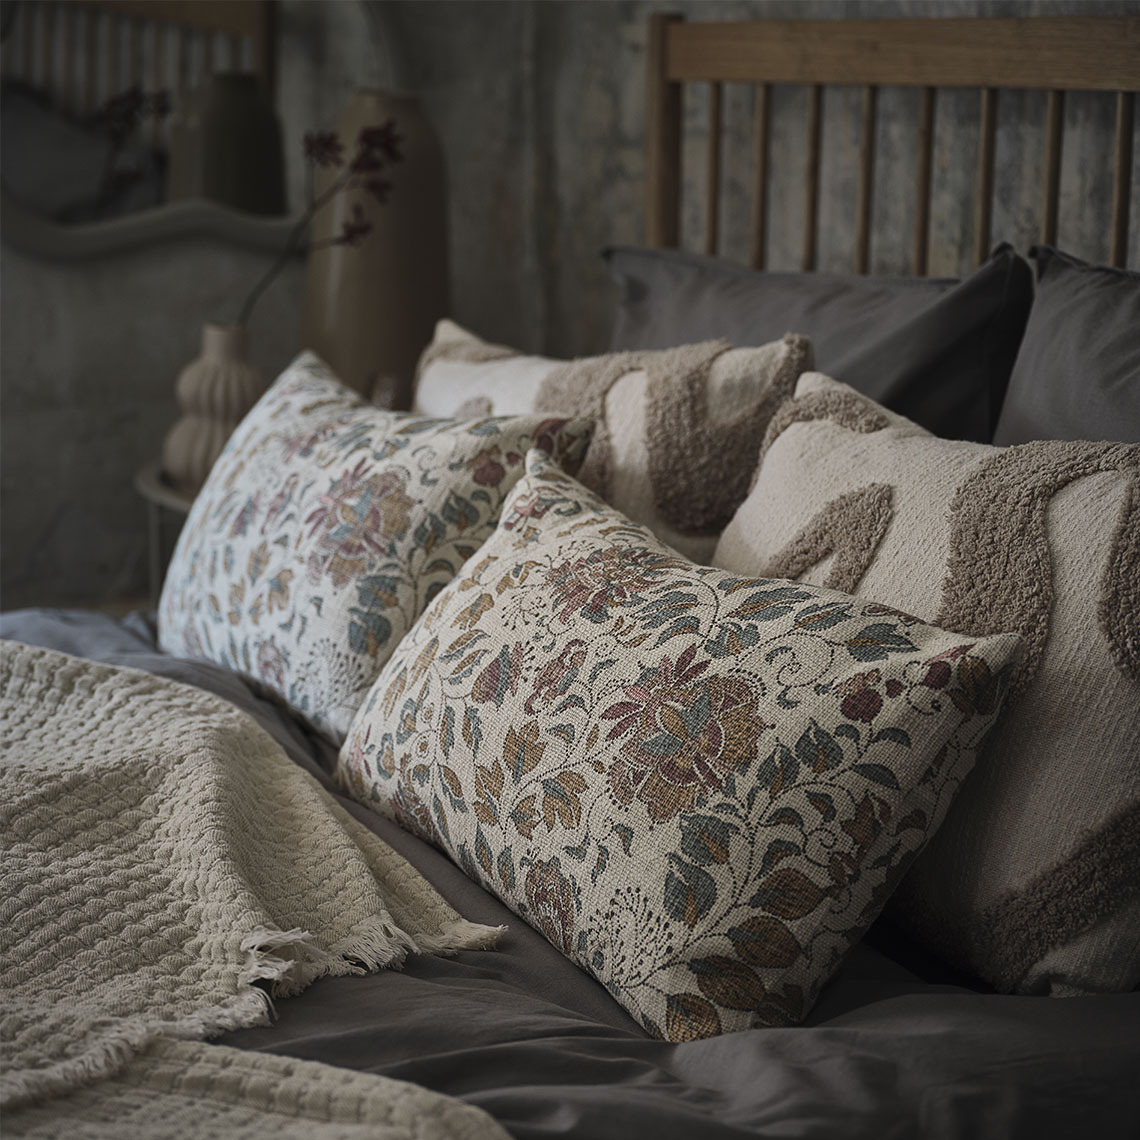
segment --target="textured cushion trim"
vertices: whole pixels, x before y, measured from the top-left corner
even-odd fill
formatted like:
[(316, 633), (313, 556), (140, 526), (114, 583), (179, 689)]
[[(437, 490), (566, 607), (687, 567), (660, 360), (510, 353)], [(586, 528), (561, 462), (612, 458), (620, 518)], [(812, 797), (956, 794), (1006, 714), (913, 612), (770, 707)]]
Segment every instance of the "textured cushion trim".
[(1030, 684), (1040, 664), (1049, 631), (1053, 599), (1051, 560), (1045, 514), (1053, 494), (1074, 480), (1101, 472), (1122, 471), (1131, 481), (1112, 539), (1112, 551), (1100, 584), (1099, 623), (1119, 670), (1134, 679), (1140, 678), (1140, 582), (1135, 571), (1140, 564), (1140, 498), (1135, 491), (1140, 474), (1140, 446), (1110, 443), (1094, 449), (1083, 443), (1038, 442), (1010, 447), (980, 461), (959, 488), (950, 507), (951, 531), (949, 556), (940, 609), (935, 621), (946, 628), (976, 634), (1015, 630), (1027, 641), (1027, 651), (1011, 689), (1011, 702)]

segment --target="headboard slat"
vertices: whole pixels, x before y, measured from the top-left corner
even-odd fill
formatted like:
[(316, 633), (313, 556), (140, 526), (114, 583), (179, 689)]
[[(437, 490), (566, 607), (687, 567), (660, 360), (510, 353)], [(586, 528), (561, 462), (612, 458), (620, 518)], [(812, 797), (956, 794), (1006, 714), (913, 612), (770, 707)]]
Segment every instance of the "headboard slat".
[(860, 137), (860, 173), (858, 190), (855, 253), (855, 273), (865, 274), (869, 271), (875, 153), (878, 88), (872, 85), (864, 87)]
[(809, 90), (806, 148), (804, 241), (801, 266), (807, 272), (815, 269), (818, 239), (818, 213), (819, 207), (822, 122), (822, 86), (816, 83)]
[(712, 83), (709, 89), (706, 186), (706, 218), (705, 251), (708, 256), (716, 256), (719, 242), (719, 216), (723, 86), (719, 83)]
[(764, 83), (756, 85), (754, 107), (754, 183), (752, 201), (750, 263), (753, 268), (763, 268), (766, 261), (766, 247), (768, 204), (768, 192), (767, 188), (770, 146), (770, 86)]
[(915, 276), (926, 276), (928, 269), (934, 128), (934, 119), (937, 88), (927, 86), (921, 89), (917, 133), (916, 201), (913, 264)]
[(86, 114), (94, 110), (98, 99), (97, 73), (98, 53), (98, 16), (94, 10), (88, 9), (84, 14), (84, 46), (83, 50), (84, 66), (84, 79), (81, 111)]
[(1114, 185), (1110, 262), (1113, 266), (1122, 267), (1126, 264), (1130, 206), (1134, 102), (1134, 93), (1121, 91), (1117, 96)]
[(648, 49), (648, 130), (647, 178), (648, 194), (646, 224), (649, 245), (674, 247), (678, 244), (680, 233), (681, 129), (681, 85), (666, 78), (665, 58), (667, 31), (673, 24), (679, 24), (681, 17), (675, 14), (653, 13), (650, 18)]
[(977, 185), (975, 195), (974, 259), (975, 265), (981, 265), (987, 258), (990, 252), (994, 187), (994, 166), (995, 154), (997, 93), (994, 88), (986, 87), (981, 92)]
[(1133, 88), (1140, 65), (1140, 18), (1092, 19), (1072, 18), (752, 21), (726, 23), (696, 22), (679, 25), (669, 38), (666, 76), (673, 81), (758, 81), (799, 84), (934, 86), (938, 87), (1115, 90)]
[(1052, 245), (1056, 244), (1060, 190), (1061, 156), (1063, 137), (1064, 91), (1051, 90), (1048, 95), (1046, 112), (1045, 139), (1046, 146), (1043, 175), (1043, 196), (1040, 235), (1042, 243)]
[(41, 21), (40, 64), (41, 85), (45, 87), (51, 87), (54, 80), (54, 62), (55, 28), (57, 12), (57, 5), (53, 3), (44, 3)]

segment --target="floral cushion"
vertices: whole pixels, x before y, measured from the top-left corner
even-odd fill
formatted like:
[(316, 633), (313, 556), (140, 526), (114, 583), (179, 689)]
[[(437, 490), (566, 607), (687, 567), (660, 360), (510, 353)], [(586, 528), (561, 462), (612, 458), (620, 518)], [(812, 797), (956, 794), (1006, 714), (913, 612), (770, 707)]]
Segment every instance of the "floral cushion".
[(607, 988), (651, 1032), (674, 1041), (800, 1021), (847, 948), (879, 911), (897, 878), (942, 818), (1001, 702), (1021, 641), (1010, 635), (964, 639), (875, 604), (819, 587), (744, 577), (687, 562), (534, 452), (493, 536), (440, 595), (396, 650), (355, 718), (339, 757), (338, 778), (344, 789), (452, 854), (469, 875), (499, 896)]
[(341, 385), (318, 358), (306, 352), (285, 371), (235, 431), (195, 501), (172, 558), (159, 607), (159, 644), (167, 652), (208, 658), (261, 682), (338, 742), (385, 660), (437, 591), (493, 531), (505, 496), (523, 473), (525, 452), (537, 445), (573, 467), (579, 462), (589, 441), (589, 423), (534, 415), (456, 423), (378, 410)]

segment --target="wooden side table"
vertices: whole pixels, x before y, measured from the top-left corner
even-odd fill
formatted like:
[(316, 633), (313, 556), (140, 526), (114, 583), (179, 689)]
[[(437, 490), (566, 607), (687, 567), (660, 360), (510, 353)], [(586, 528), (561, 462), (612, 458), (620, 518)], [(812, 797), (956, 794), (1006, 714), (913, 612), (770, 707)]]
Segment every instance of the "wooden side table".
[(177, 490), (164, 479), (159, 461), (152, 461), (136, 471), (133, 482), (136, 490), (147, 502), (149, 559), (148, 570), (150, 598), (152, 606), (157, 606), (164, 574), (164, 511), (185, 516), (189, 510), (193, 500)]

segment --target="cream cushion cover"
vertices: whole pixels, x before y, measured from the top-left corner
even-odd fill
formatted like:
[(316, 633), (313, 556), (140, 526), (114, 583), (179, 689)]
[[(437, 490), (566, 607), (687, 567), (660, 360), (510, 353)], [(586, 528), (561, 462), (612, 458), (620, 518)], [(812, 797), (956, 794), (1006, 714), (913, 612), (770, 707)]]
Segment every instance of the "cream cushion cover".
[(499, 896), (609, 990), (650, 1032), (676, 1041), (800, 1021), (849, 946), (877, 914), (906, 865), (942, 818), (1001, 702), (1021, 642), (1015, 637), (963, 638), (836, 591), (729, 574), (686, 561), (535, 452), (506, 505), (499, 527), (396, 649), (353, 722), (336, 770), (342, 788), (449, 852), (473, 879)]
[(382, 664), (431, 599), (494, 529), (505, 493), (523, 473), (526, 451), (538, 444), (576, 469), (589, 439), (589, 423), (535, 415), (460, 421), (430, 419), (376, 409), (345, 388), (317, 356), (305, 352), (279, 377), (235, 431), (195, 501), (179, 539), (165, 581), (158, 613), (159, 645), (170, 653), (208, 658), (261, 683), (338, 744)]
[(663, 541), (698, 562), (709, 562), (719, 534), (746, 493), (767, 423), (774, 409), (791, 394), (797, 376), (811, 364), (811, 347), (806, 338), (791, 335), (762, 347), (734, 349), (722, 341), (657, 352), (619, 353), (568, 361), (526, 355), (486, 342), (451, 321), (441, 321), (419, 365), (414, 410), (429, 415), (554, 413), (588, 417), (595, 421), (594, 439), (578, 477), (636, 522), (646, 525)]
[(724, 533), (713, 561), (741, 574), (777, 574), (845, 589), (972, 636), (1009, 628), (1027, 637), (1027, 657), (984, 760), (897, 894), (889, 912), (934, 950), (1007, 992), (1063, 994), (1129, 990), (1140, 981), (1140, 449), (1135, 445), (1041, 442), (1006, 449), (941, 440), (818, 373), (801, 376), (795, 398), (773, 418), (754, 489)]

